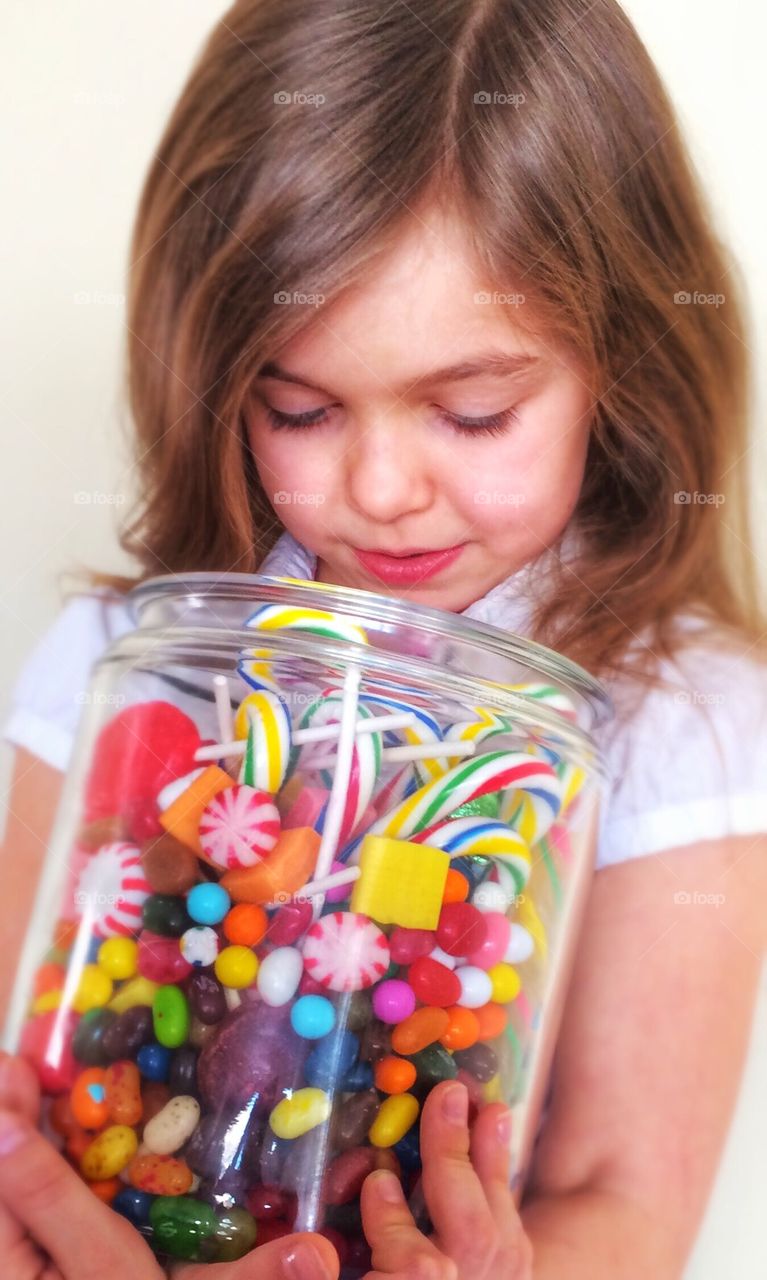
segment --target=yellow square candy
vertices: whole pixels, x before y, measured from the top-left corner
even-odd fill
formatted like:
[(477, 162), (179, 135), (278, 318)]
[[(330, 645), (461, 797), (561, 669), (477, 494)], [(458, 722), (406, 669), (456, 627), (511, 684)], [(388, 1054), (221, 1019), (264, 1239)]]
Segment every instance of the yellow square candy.
[(359, 865), (361, 874), (354, 883), (350, 906), (351, 911), (366, 914), (379, 923), (394, 924), (408, 928), (435, 929), (439, 918), (450, 859), (448, 853), (428, 845), (371, 834), (364, 837), (360, 847)]

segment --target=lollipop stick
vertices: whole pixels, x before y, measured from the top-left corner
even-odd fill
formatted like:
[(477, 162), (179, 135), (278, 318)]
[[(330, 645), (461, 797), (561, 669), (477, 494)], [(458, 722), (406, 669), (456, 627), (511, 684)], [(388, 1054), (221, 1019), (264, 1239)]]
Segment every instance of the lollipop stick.
[[(357, 720), (355, 728), (355, 733), (370, 733), (407, 727), (413, 724), (416, 717), (411, 713), (399, 713), (389, 715)], [(193, 759), (200, 763), (232, 756), (244, 755), (247, 748), (246, 739), (233, 739), (198, 748)], [(337, 739), (340, 733), (340, 723), (333, 723), (325, 726), (318, 726), (297, 730), (293, 733), (292, 740), (294, 745), (301, 745), (312, 742)]]
[[(390, 762), (408, 762), (419, 759), (434, 759), (447, 756), (444, 743), (423, 743), (382, 749), (382, 760)], [(450, 743), (449, 757), (474, 755), (477, 745), (472, 741)], [(333, 767), (337, 758), (334, 754), (311, 760), (311, 767), (320, 769)]]
[[(351, 775), (361, 670), (356, 664), (349, 664), (344, 681), (337, 757), (315, 871), (318, 880), (328, 875), (337, 847), (342, 823), (346, 797)], [(312, 917), (317, 920), (324, 901), (324, 893), (315, 900)]]

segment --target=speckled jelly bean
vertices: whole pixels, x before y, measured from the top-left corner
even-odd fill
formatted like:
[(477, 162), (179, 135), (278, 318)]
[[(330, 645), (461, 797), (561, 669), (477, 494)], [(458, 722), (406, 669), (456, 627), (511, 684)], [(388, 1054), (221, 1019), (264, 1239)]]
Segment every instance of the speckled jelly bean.
[(436, 1041), (443, 1035), (449, 1023), (449, 1017), (444, 1009), (433, 1007), (425, 1007), (416, 1010), (410, 1017), (396, 1026), (392, 1034), (392, 1047), (398, 1054), (407, 1055), (415, 1053)]
[(136, 940), (125, 937), (112, 937), (101, 943), (98, 949), (98, 957), (97, 962), (100, 968), (114, 981), (122, 981), (135, 976), (138, 971), (137, 959), (138, 949)]
[(460, 902), (443, 904), (436, 931), (436, 943), (449, 954), (464, 957), (480, 948), (486, 939), (487, 927), (483, 913), (470, 903)]
[(399, 979), (388, 979), (381, 982), (373, 989), (372, 998), (372, 1006), (376, 1015), (381, 1021), (392, 1024), (402, 1022), (410, 1016), (415, 1009), (417, 1001), (415, 993), (408, 983)]
[(291, 1025), (298, 1035), (305, 1039), (318, 1039), (326, 1035), (333, 1029), (336, 1019), (335, 1008), (329, 999), (318, 995), (306, 995), (298, 998), (292, 1006), (290, 1012)]
[(445, 1007), (455, 1004), (461, 992), (461, 985), (453, 970), (429, 956), (420, 957), (409, 967), (407, 976), (408, 982), (418, 999), (424, 1004)]
[(220, 923), (227, 914), (231, 906), (231, 897), (221, 885), (210, 882), (204, 882), (193, 887), (186, 896), (186, 908), (192, 920), (199, 924), (211, 926)]
[(136, 1062), (139, 1070), (143, 1078), (154, 1081), (167, 1081), (171, 1060), (171, 1050), (158, 1043), (151, 1043), (140, 1048), (137, 1055)]
[(521, 988), (521, 979), (518, 973), (511, 965), (501, 962), (489, 969), (488, 973), (492, 986), (492, 1000), (499, 1004), (505, 1004), (515, 1000)]
[(169, 1048), (175, 1048), (183, 1044), (187, 1037), (189, 1026), (189, 1006), (183, 991), (176, 985), (164, 985), (159, 988), (155, 996), (152, 1006), (154, 1034), (159, 1043)]
[(459, 967), (456, 972), (461, 985), (461, 993), (456, 1003), (469, 1008), (477, 1008), (483, 1005), (492, 998), (492, 982), (487, 972), (475, 966), (464, 965)]
[(327, 1093), (319, 1088), (308, 1087), (296, 1090), (290, 1097), (285, 1098), (274, 1107), (269, 1116), (269, 1125), (278, 1138), (295, 1139), (320, 1125), (329, 1117), (331, 1110), (331, 1103)]
[(236, 945), (232, 945), (221, 950), (215, 962), (214, 969), (215, 975), (224, 987), (232, 988), (236, 990), (245, 988), (250, 986), (255, 982), (259, 967), (259, 960), (255, 953), (247, 947)]
[(102, 1181), (120, 1174), (132, 1160), (138, 1148), (138, 1139), (134, 1129), (124, 1125), (114, 1125), (103, 1130), (87, 1147), (80, 1160), (80, 1168), (84, 1177), (91, 1181)]
[(261, 962), (257, 977), (257, 986), (262, 999), (271, 1006), (277, 1007), (287, 1004), (293, 997), (298, 987), (303, 970), (304, 963), (303, 954), (294, 947), (278, 947), (271, 951)]
[(217, 933), (212, 927), (203, 925), (196, 925), (185, 931), (179, 940), (179, 949), (184, 959), (191, 965), (198, 968), (205, 968), (213, 965), (219, 953), (220, 947), (220, 941)]
[(359, 1052), (362, 1060), (373, 1063), (391, 1053), (391, 1031), (390, 1026), (372, 1018), (366, 1025), (359, 1039), (360, 1045)]
[(197, 970), (190, 976), (186, 989), (191, 1010), (197, 1019), (206, 1024), (217, 1024), (225, 1015), (227, 1010), (223, 987), (213, 973)]
[(506, 915), (499, 912), (484, 912), (483, 916), (487, 930), (485, 940), (477, 949), (467, 955), (467, 960), (469, 964), (488, 970), (503, 960), (510, 940), (511, 932), (511, 924)]
[(143, 1107), (141, 1096), (141, 1077), (137, 1065), (129, 1060), (122, 1060), (114, 1063), (105, 1070), (104, 1077), (105, 1096), (110, 1118), (117, 1125), (136, 1125), (142, 1119)]
[(161, 1196), (182, 1196), (190, 1189), (194, 1180), (192, 1171), (184, 1161), (173, 1157), (146, 1152), (137, 1154), (130, 1162), (126, 1175), (131, 1185), (137, 1189)]
[(379, 1095), (373, 1090), (361, 1092), (345, 1100), (342, 1107), (337, 1107), (334, 1111), (331, 1126), (331, 1144), (335, 1149), (344, 1150), (358, 1146), (363, 1142), (378, 1111), (380, 1104)]
[(92, 1009), (105, 1006), (112, 997), (113, 989), (113, 980), (97, 964), (86, 964), (83, 968), (80, 978), (72, 1003), (72, 1007), (77, 1013), (84, 1014)]
[(198, 1124), (200, 1117), (200, 1105), (196, 1099), (188, 1095), (179, 1095), (171, 1098), (163, 1109), (158, 1113), (143, 1127), (143, 1141), (150, 1152), (160, 1155), (170, 1155), (175, 1153), (188, 1141)]
[(467, 1071), (478, 1080), (483, 1083), (489, 1082), (498, 1072), (498, 1056), (489, 1044), (478, 1043), (467, 1049), (458, 1051), (454, 1055), (454, 1060), (459, 1069)]
[(152, 894), (145, 900), (142, 910), (143, 927), (152, 933), (170, 937), (179, 937), (192, 923), (186, 907), (186, 902), (184, 897), (160, 894)]
[(161, 1195), (154, 1200), (149, 1211), (149, 1219), (156, 1245), (172, 1257), (188, 1261), (197, 1259), (205, 1242), (215, 1235), (218, 1228), (218, 1220), (213, 1209), (203, 1202), (187, 1196), (171, 1197)]
[(105, 1073), (103, 1068), (93, 1067), (85, 1070), (75, 1080), (70, 1096), (71, 1113), (75, 1121), (86, 1130), (98, 1130), (107, 1124), (110, 1118), (104, 1087)]
[(382, 1102), (375, 1120), (369, 1131), (368, 1137), (371, 1144), (376, 1147), (390, 1147), (401, 1140), (416, 1121), (420, 1107), (419, 1102), (412, 1094), (404, 1093), (399, 1095), (389, 1096)]

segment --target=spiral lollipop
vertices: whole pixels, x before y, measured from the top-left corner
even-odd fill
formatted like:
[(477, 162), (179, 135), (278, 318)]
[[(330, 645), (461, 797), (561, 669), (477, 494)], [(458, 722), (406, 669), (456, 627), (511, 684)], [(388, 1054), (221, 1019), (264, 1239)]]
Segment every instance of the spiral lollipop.
[(238, 661), (237, 672), (246, 683), (256, 690), (267, 690), (277, 697), (281, 697), (281, 691), (273, 676), (271, 659), (272, 651), (268, 649), (254, 649), (245, 651), (245, 656)]
[(555, 767), (562, 789), (562, 803), (560, 813), (560, 818), (566, 813), (579, 795), (585, 783), (587, 775), (585, 770), (580, 766), (569, 760), (561, 760)]
[[(381, 771), (383, 744), (382, 732), (356, 733), (352, 752), (351, 771), (345, 799), (339, 837), (341, 843), (345, 842), (361, 819), (370, 803)], [(333, 691), (321, 695), (304, 713), (297, 728), (307, 728), (341, 722), (342, 692)], [(303, 771), (311, 770), (312, 744), (305, 744), (292, 750), (288, 771), (292, 772), (299, 760)], [(323, 783), (329, 790), (332, 786), (333, 771), (323, 767), (319, 772)], [(371, 710), (360, 703), (357, 709), (358, 719), (373, 719)], [(319, 750), (323, 755), (327, 749), (326, 743), (319, 743)]]
[[(549, 772), (550, 784), (514, 790), (506, 790), (501, 794), (498, 818), (519, 833), (525, 842), (531, 846), (538, 842), (547, 832), (560, 813), (562, 804), (562, 784), (554, 768), (548, 763), (538, 760), (539, 764), (545, 764)], [(536, 758), (528, 756), (531, 760)]]
[(240, 773), (239, 781), (253, 788), (276, 795), (285, 781), (291, 749), (292, 729), (289, 710), (280, 697), (266, 689), (248, 696), (238, 711), (238, 719), (241, 711), (245, 709), (248, 717), (247, 744)]
[(505, 690), (522, 694), (527, 698), (552, 708), (573, 722), (577, 722), (577, 712), (572, 701), (560, 688), (540, 682), (526, 682), (517, 684), (502, 686)]
[(329, 639), (340, 639), (361, 644), (368, 644), (366, 632), (357, 624), (330, 611), (301, 607), (273, 604), (263, 604), (246, 620), (245, 625), (263, 631), (269, 631), (287, 629), (305, 631)]
[[(384, 707), (397, 711), (410, 712), (416, 719), (416, 723), (396, 732), (399, 740), (412, 745), (441, 742), (443, 738), (442, 731), (438, 722), (428, 711), (401, 698), (394, 697), (387, 693), (378, 693), (369, 685), (359, 700), (368, 706)], [(420, 785), (445, 773), (451, 765), (447, 757), (434, 757), (426, 760), (412, 762), (412, 771)], [(406, 690), (402, 691), (418, 694), (416, 690)]]
[[(477, 745), (494, 735), (513, 732), (515, 728), (514, 721), (510, 716), (499, 714), (481, 706), (472, 709), (475, 714), (475, 718), (471, 720), (456, 722), (449, 727), (445, 734), (445, 741), (472, 741)], [(455, 756), (451, 760), (451, 768), (455, 761)]]
[(502, 822), (471, 816), (444, 820), (412, 836), (413, 842), (422, 843), (445, 850), (453, 857), (475, 855), (491, 856), (502, 860), (512, 873), (519, 892), (528, 881), (531, 869), (531, 859), (529, 846), (519, 833)]

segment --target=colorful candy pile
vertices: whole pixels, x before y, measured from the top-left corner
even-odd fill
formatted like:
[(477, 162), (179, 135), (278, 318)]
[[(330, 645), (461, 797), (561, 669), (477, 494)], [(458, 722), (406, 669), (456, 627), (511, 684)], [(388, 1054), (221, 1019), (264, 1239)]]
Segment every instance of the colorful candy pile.
[[(151, 701), (122, 708), (99, 734), (85, 788), (83, 816), (56, 941), (39, 970), (20, 1049), (36, 1064), (48, 1102), (47, 1125), (96, 1194), (137, 1225), (162, 1257), (228, 1261), (302, 1224), (302, 1201), (321, 1176), (322, 1228), (349, 1269), (370, 1265), (359, 1217), (360, 1186), (371, 1169), (390, 1167), (411, 1192), (419, 1176), (418, 1117), (425, 1096), (440, 1079), (464, 1079), (475, 1107), (509, 1092), (502, 1073), (509, 1008), (524, 995), (518, 964), (546, 954), (546, 930), (525, 888), (539, 850), (567, 844), (564, 815), (578, 794), (584, 774), (550, 750), (489, 750), (473, 755), (488, 737), (513, 731), (510, 719), (478, 707), (461, 723), (445, 726), (403, 692), (366, 683), (349, 707), (348, 690), (324, 689), (304, 712), (294, 715), (263, 651), (255, 651), (239, 664), (249, 688), (231, 722), (229, 683), (218, 678), (219, 742), (203, 741), (195, 721), (167, 701)], [(283, 623), (364, 642), (364, 631), (304, 609)], [(334, 746), (340, 762), (345, 732), (350, 749), (333, 839)], [(270, 605), (251, 622), (266, 631), (280, 622)]]

